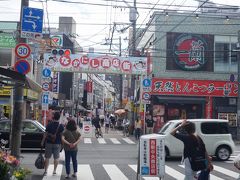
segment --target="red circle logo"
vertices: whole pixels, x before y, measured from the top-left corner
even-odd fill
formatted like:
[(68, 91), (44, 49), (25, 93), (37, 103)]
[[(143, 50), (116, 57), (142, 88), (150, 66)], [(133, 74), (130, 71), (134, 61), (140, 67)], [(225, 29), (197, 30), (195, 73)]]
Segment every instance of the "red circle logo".
[(70, 56), (61, 56), (59, 60), (60, 64), (63, 66), (69, 66), (71, 64), (71, 60)]
[(90, 132), (90, 126), (86, 125), (88, 126), (84, 126), (84, 131), (88, 132), (89, 130)]

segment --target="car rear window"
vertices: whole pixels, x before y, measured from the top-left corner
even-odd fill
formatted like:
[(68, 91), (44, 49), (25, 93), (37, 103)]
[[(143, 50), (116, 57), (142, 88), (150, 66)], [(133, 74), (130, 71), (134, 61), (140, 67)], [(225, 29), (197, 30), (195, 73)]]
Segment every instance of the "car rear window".
[(201, 125), (201, 130), (203, 134), (229, 134), (229, 132), (228, 123), (224, 122), (203, 122)]

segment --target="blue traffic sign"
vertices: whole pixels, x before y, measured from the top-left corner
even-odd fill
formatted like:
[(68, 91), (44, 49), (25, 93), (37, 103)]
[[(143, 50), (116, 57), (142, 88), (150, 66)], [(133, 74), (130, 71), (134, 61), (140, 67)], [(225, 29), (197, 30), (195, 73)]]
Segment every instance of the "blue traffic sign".
[(14, 65), (14, 70), (20, 73), (25, 75), (26, 74), (30, 71), (30, 66), (29, 62), (23, 59), (21, 59), (17, 61)]
[(21, 30), (27, 32), (33, 32), (42, 33), (43, 19), (43, 9), (39, 9), (27, 7), (23, 7), (22, 15), (22, 19)]
[(44, 70), (43, 68), (42, 75), (45, 77), (50, 77), (51, 73), (51, 70), (46, 68)]
[(48, 94), (43, 94), (42, 99), (42, 104), (48, 104), (49, 101)]
[(151, 80), (146, 78), (146, 79), (143, 80), (143, 86), (146, 87), (150, 87), (151, 85)]

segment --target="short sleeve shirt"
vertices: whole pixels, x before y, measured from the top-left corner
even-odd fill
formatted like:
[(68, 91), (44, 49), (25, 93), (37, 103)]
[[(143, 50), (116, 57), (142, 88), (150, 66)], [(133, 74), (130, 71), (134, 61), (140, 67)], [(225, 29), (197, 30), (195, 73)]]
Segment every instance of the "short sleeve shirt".
[(153, 119), (146, 119), (147, 128), (148, 127), (153, 127), (154, 121)]
[[(191, 157), (191, 154), (192, 156), (194, 149), (192, 148), (198, 146), (198, 142), (197, 137), (196, 139), (193, 135), (189, 135), (178, 133), (177, 132), (174, 136), (178, 139), (182, 141), (184, 144), (184, 159), (190, 157)], [(204, 147), (205, 150), (205, 145), (200, 137), (199, 137), (201, 142)]]
[[(79, 131), (78, 130), (74, 131), (72, 131), (65, 129), (63, 133), (63, 135), (66, 141), (68, 141), (70, 143), (74, 143), (79, 139), (81, 135)], [(78, 150), (77, 146), (73, 148), (70, 148), (69, 145), (65, 144), (64, 145), (64, 150), (69, 151), (76, 151)]]
[[(48, 124), (46, 128), (46, 132), (51, 134), (55, 134), (56, 132), (57, 131), (55, 143), (53, 144), (61, 144), (61, 135), (64, 129), (64, 127), (61, 123), (60, 126), (58, 121), (52, 121), (52, 122)], [(52, 145), (52, 143), (51, 139), (47, 137), (46, 140), (47, 143), (51, 143)], [(57, 130), (58, 124), (59, 125), (58, 132)]]

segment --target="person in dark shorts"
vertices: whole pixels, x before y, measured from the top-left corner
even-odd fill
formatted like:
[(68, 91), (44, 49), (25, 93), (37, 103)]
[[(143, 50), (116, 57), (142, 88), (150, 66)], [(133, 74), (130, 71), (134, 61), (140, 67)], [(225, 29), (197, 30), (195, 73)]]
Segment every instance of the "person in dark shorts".
[[(47, 172), (49, 164), (49, 160), (53, 154), (54, 162), (54, 166), (53, 175), (57, 174), (56, 173), (56, 171), (59, 161), (59, 156), (61, 148), (61, 138), (64, 127), (59, 121), (60, 117), (60, 113), (59, 112), (55, 112), (53, 116), (53, 120), (47, 125), (46, 130), (44, 134), (43, 138), (41, 142), (41, 146), (43, 147), (45, 142), (45, 170), (43, 176), (47, 175)], [(56, 138), (53, 142), (52, 135), (56, 134)]]
[(98, 132), (99, 132), (100, 136), (102, 136), (102, 133), (101, 128), (99, 115), (97, 115), (93, 120), (93, 122), (92, 122)]

